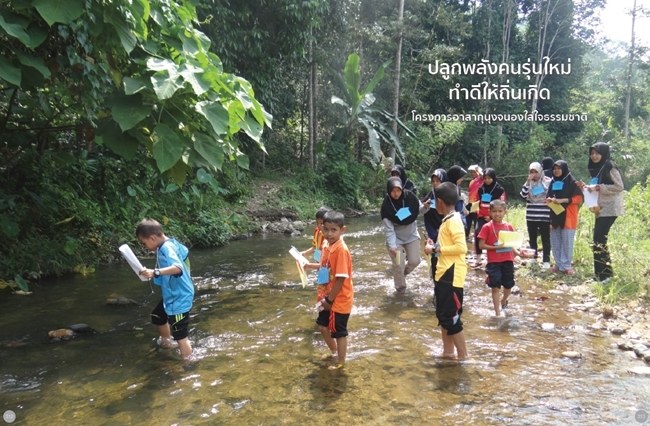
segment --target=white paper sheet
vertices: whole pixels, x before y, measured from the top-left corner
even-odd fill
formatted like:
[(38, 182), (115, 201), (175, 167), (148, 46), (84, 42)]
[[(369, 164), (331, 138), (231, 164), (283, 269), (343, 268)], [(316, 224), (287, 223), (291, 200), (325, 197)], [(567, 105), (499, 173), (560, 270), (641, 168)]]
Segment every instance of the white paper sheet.
[(309, 262), (296, 248), (292, 246), (289, 252), (294, 258), (295, 260), (299, 262), (300, 266), (303, 266)]
[(144, 268), (140, 262), (127, 244), (124, 244), (118, 248), (120, 252), (132, 268), (141, 281), (148, 281), (148, 279), (139, 274)]
[(600, 194), (596, 191), (590, 192), (586, 189), (584, 191), (583, 189), (584, 205), (589, 208), (597, 206), (598, 204), (598, 194)]

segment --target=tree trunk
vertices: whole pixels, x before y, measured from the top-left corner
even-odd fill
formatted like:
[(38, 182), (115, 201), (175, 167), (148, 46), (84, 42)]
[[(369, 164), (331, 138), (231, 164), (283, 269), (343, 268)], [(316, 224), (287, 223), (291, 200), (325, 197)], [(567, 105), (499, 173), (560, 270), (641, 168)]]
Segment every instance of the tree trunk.
[(634, 32), (636, 13), (636, 5), (638, 1), (634, 0), (634, 5), (632, 11), (632, 20), (631, 41), (631, 45), (629, 53), (628, 67), (627, 74), (627, 89), (625, 111), (625, 121), (624, 136), (627, 140), (630, 138), (629, 133), (630, 106), (631, 100), (631, 90), (632, 70), (634, 58), (635, 40), (635, 32)]
[(309, 95), (308, 99), (309, 119), (309, 163), (311, 168), (313, 169), (315, 165), (314, 157), (315, 159), (314, 147), (315, 143), (314, 126), (314, 95), (313, 91), (314, 87), (313, 82), (313, 43), (311, 37), (313, 32), (310, 28), (310, 37), (308, 53), (309, 67)]
[[(398, 31), (398, 41), (396, 55), (396, 62), (394, 82), (393, 105), (393, 114), (396, 119), (399, 115), (399, 94), (400, 86), (401, 64), (401, 55), (403, 40), (403, 28), (404, 0), (400, 0), (399, 4)], [(395, 160), (396, 153), (395, 146), (390, 146), (390, 157)], [(397, 121), (393, 121), (392, 125), (392, 129), (395, 135), (397, 135), (398, 131)]]

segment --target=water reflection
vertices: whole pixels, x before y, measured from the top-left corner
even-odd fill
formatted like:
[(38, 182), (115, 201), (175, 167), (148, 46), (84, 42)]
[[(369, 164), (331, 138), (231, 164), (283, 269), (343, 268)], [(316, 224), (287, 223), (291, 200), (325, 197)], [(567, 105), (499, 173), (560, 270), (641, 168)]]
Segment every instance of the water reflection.
[[(431, 302), (432, 290), (424, 262), (407, 278), (408, 293), (395, 296), (379, 218), (352, 220), (345, 237), (354, 261), (355, 305), (349, 323), (348, 363), (343, 370), (329, 371), (319, 356), (328, 350), (315, 327), (315, 288), (299, 286), (294, 262), (286, 253), (290, 247), (307, 248), (311, 239), (272, 234), (235, 242), (223, 248), (190, 252), (197, 289), (189, 335), (200, 362), (184, 367), (175, 351), (157, 349), (155, 327), (149, 325), (149, 313), (161, 297), (136, 279), (126, 264), (107, 267), (88, 277), (68, 277), (41, 285), (30, 297), (7, 296), (0, 301), (0, 309), (5, 313), (0, 331), (0, 408), (16, 410), (19, 424), (302, 424), (306, 422), (342, 424), (618, 424), (633, 424), (636, 410), (647, 407), (650, 387), (645, 379), (628, 376), (624, 371), (634, 362), (609, 346), (614, 342), (608, 334), (591, 329), (592, 319), (563, 309), (573, 301), (566, 288), (550, 290), (521, 281), (522, 295), (512, 297), (507, 317), (494, 318), (490, 295), (479, 272), (470, 273), (466, 287), (464, 322), (472, 362), (458, 363), (437, 359), (441, 351), (440, 335)], [(84, 321), (99, 332), (60, 344), (48, 344), (46, 331)], [(137, 301), (140, 306), (107, 306), (106, 299), (114, 292)], [(579, 350), (584, 356), (574, 361), (560, 356), (563, 350)]]

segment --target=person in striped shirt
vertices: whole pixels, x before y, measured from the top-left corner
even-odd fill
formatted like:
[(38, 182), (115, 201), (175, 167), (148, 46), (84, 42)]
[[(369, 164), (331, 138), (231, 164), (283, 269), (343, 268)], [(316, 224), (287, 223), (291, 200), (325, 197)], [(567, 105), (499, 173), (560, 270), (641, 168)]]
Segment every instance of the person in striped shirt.
[(529, 247), (535, 251), (534, 263), (538, 257), (538, 234), (541, 238), (542, 244), (542, 259), (544, 268), (550, 268), (550, 253), (551, 249), (550, 236), (550, 209), (546, 203), (546, 194), (552, 179), (545, 175), (541, 164), (537, 162), (532, 162), (529, 167), (529, 173), (527, 181), (523, 185), (519, 195), (527, 202), (526, 213), (526, 219), (529, 238)]

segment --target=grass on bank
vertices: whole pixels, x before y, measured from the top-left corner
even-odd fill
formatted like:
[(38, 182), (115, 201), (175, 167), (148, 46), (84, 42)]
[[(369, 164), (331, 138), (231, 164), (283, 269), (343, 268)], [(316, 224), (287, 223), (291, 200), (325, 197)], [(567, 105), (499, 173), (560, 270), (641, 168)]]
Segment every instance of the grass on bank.
[[(650, 302), (650, 236), (650, 230), (647, 225), (650, 220), (650, 191), (647, 186), (637, 185), (625, 194), (626, 214), (616, 220), (609, 234), (608, 245), (615, 275), (611, 281), (605, 284), (592, 283), (591, 286), (596, 296), (604, 303), (612, 305), (627, 300), (641, 299), (646, 304)], [(576, 272), (574, 277), (562, 276), (563, 281), (578, 283), (587, 282), (593, 278), (593, 257), (591, 243), (593, 239), (593, 231), (595, 215), (582, 205), (579, 212), (579, 221), (574, 249), (573, 265)], [(505, 220), (509, 222), (519, 231), (524, 232), (527, 238), (525, 215), (525, 205), (516, 205), (508, 210)], [(537, 280), (541, 277), (537, 274), (533, 274)], [(541, 239), (537, 244), (541, 250)]]

